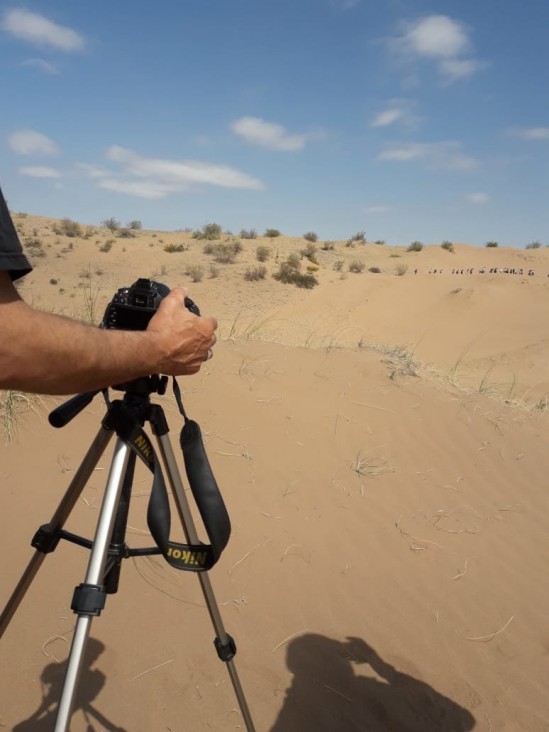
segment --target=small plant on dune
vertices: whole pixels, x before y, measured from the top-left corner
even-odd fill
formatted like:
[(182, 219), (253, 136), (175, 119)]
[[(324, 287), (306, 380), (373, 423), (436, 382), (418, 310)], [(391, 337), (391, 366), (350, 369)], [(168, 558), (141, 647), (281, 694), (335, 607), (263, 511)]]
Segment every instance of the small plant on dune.
[(58, 235), (62, 235), (73, 238), (82, 236), (82, 230), (81, 226), (77, 223), (68, 218), (64, 218), (58, 223), (53, 225), (53, 231)]
[(166, 244), (163, 248), (164, 251), (170, 253), (174, 253), (186, 251), (189, 248), (184, 244), (182, 243), (178, 244), (172, 243), (168, 243), (170, 244)]
[(381, 246), (385, 245), (385, 240), (377, 240), (376, 239), (375, 244)]
[(343, 271), (344, 267), (344, 261), (342, 260), (337, 260), (333, 265), (333, 271), (339, 272)]
[(376, 266), (371, 266), (368, 271), (372, 273), (381, 273), (381, 271), (380, 267)]
[(204, 268), (200, 265), (196, 264), (194, 265), (189, 265), (185, 271), (185, 275), (191, 278), (191, 280), (194, 284), (202, 281), (204, 274)]
[(404, 276), (406, 273), (408, 268), (406, 264), (400, 264), (396, 266), (395, 271), (395, 275), (398, 276)]
[(116, 232), (120, 227), (120, 222), (119, 222), (113, 217), (109, 217), (111, 218), (106, 219), (101, 222), (102, 226), (103, 226), (113, 232)]
[(317, 285), (318, 281), (314, 274), (310, 273), (301, 273), (300, 270), (301, 263), (298, 255), (292, 253), (286, 260), (279, 265), (279, 270), (273, 276), (275, 280), (288, 284), (293, 284), (300, 288), (310, 289)]
[(448, 241), (443, 241), (441, 244), (441, 248), (452, 253), (454, 252), (454, 246), (452, 242)]
[(537, 249), (541, 247), (541, 243), (538, 241), (533, 241), (526, 245), (525, 249)]
[(494, 248), (498, 247), (498, 243), (494, 241), (489, 241), (485, 243), (485, 247), (492, 248)]
[(252, 228), (252, 229), (247, 230), (245, 229), (241, 229), (240, 234), (240, 238), (245, 239), (256, 239), (258, 235), (256, 230)]
[(204, 224), (201, 230), (195, 230), (192, 235), (194, 239), (209, 240), (213, 240), (220, 239), (222, 235), (222, 228), (219, 224), (213, 223)]
[(16, 434), (19, 415), (22, 411), (35, 410), (37, 405), (41, 401), (39, 397), (35, 395), (31, 395), (15, 390), (8, 390), (4, 391), (0, 391), (0, 418), (2, 422), (7, 442), (12, 442)]
[(264, 245), (259, 245), (256, 250), (256, 259), (260, 262), (264, 262), (268, 260), (271, 254), (270, 248)]
[(25, 240), (25, 246), (28, 250), (32, 258), (39, 258), (47, 256), (40, 238), (35, 237)]
[(264, 236), (270, 238), (276, 238), (280, 236), (281, 236), (281, 234), (279, 230), (272, 228), (267, 228), (265, 232)]
[(330, 241), (326, 241), (322, 244), (321, 249), (324, 251), (331, 251), (335, 249), (335, 247), (334, 242)]
[(309, 242), (305, 248), (305, 249), (301, 250), (300, 254), (311, 262), (317, 265), (316, 253), (317, 249), (313, 242)]
[(211, 245), (207, 245), (203, 248), (205, 253), (213, 255), (215, 262), (222, 264), (229, 264), (234, 263), (237, 254), (241, 251), (242, 246), (238, 239), (234, 241), (228, 241)]
[(112, 240), (107, 240), (103, 245), (99, 247), (99, 251), (104, 253), (108, 253), (111, 249), (114, 242), (114, 240), (110, 239)]
[(211, 279), (214, 279), (218, 277), (220, 272), (219, 267), (218, 267), (213, 263), (211, 263), (210, 266), (209, 271), (209, 275)]
[(127, 228), (131, 230), (141, 230), (142, 228), (142, 222), (138, 220), (132, 220), (127, 224)]
[(422, 242), (418, 241), (413, 241), (408, 247), (406, 251), (409, 252), (418, 252), (422, 250), (424, 246)]
[(307, 241), (314, 243), (316, 243), (318, 239), (318, 237), (316, 233), (312, 231), (304, 234), (303, 233), (303, 238)]
[(244, 279), (248, 281), (256, 281), (265, 279), (267, 269), (265, 265), (256, 265), (254, 266), (248, 267), (244, 275)]
[(349, 265), (349, 271), (355, 273), (362, 273), (365, 267), (364, 263), (358, 260), (353, 260)]
[(120, 238), (135, 238), (136, 234), (135, 234), (134, 230), (130, 229), (131, 228), (124, 227), (117, 230), (117, 236)]

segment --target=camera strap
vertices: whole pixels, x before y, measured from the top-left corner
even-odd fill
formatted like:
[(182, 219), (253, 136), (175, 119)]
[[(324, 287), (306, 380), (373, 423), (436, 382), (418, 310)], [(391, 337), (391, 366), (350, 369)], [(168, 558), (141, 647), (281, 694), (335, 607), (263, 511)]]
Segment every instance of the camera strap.
[[(199, 425), (188, 418), (183, 407), (179, 388), (174, 378), (174, 392), (180, 410), (185, 420), (180, 436), (180, 443), (190, 487), (211, 544), (183, 544), (169, 540), (171, 516), (168, 494), (162, 471), (152, 443), (135, 417), (126, 409), (121, 401), (113, 402), (109, 411), (108, 424), (145, 464), (153, 474), (153, 482), (147, 512), (147, 523), (153, 539), (168, 563), (176, 569), (196, 572), (207, 571), (217, 562), (229, 539), (231, 528), (229, 517), (206, 454)], [(167, 433), (167, 424), (163, 421)]]

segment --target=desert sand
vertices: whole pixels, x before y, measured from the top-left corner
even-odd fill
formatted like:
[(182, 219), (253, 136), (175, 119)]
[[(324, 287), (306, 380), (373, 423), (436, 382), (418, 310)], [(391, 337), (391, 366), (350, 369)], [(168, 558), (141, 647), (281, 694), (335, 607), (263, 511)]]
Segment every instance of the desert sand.
[[(233, 523), (230, 542), (209, 575), (225, 627), (238, 644), (235, 663), (257, 732), (465, 732), (540, 732), (549, 730), (549, 631), (549, 504), (548, 339), (546, 326), (549, 274), (549, 249), (479, 248), (455, 243), (453, 253), (434, 243), (417, 252), (388, 245), (317, 242), (312, 266), (320, 284), (308, 291), (272, 278), (284, 258), (307, 247), (301, 237), (245, 240), (233, 263), (217, 265), (191, 233), (138, 231), (126, 240), (101, 227), (88, 228), (88, 238), (54, 234), (55, 220), (15, 214), (14, 218), (35, 269), (20, 286), (21, 295), (36, 307), (97, 323), (116, 290), (146, 276), (171, 286), (185, 284), (202, 311), (219, 318), (219, 340), (213, 357), (196, 376), (179, 380), (188, 415), (200, 423), (211, 463)], [(213, 647), (214, 632), (196, 575), (174, 570), (159, 556), (124, 560), (119, 589), (93, 623), (71, 731), (169, 732), (245, 729), (229, 676)], [(2, 407), (12, 435), (2, 434), (2, 559), (0, 604), (3, 608), (34, 552), (29, 544), (38, 526), (49, 521), (98, 430), (106, 408), (100, 395), (69, 425), (56, 431), (46, 417), (64, 398), (2, 394)], [(70, 610), (73, 589), (84, 580), (89, 551), (63, 541), (45, 560), (0, 643), (0, 727), (21, 732), (52, 730), (76, 616)], [(109, 444), (65, 528), (92, 538), (113, 451)], [(127, 537), (129, 546), (151, 546), (145, 517), (152, 476), (137, 466)], [(183, 482), (187, 484), (177, 437), (182, 424), (170, 387), (165, 396), (152, 395), (165, 409)], [(245, 280), (260, 244), (271, 248), (264, 280)], [(202, 281), (192, 282), (188, 273), (198, 264), (205, 269)], [(353, 260), (364, 264), (363, 272), (349, 272)], [(182, 536), (174, 511), (171, 534)], [(180, 244), (184, 251), (165, 251), (166, 246)]]

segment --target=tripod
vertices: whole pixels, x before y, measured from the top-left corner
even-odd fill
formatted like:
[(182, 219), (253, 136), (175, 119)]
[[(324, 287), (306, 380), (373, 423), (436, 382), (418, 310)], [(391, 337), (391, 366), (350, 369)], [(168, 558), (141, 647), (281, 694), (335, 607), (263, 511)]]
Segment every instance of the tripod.
[[(117, 593), (122, 560), (134, 556), (162, 554), (173, 567), (196, 571), (216, 635), (214, 642), (219, 658), (226, 663), (247, 731), (254, 732), (254, 726), (233, 660), (237, 650), (234, 641), (225, 631), (207, 571), (218, 558), (228, 539), (230, 525), (201, 441), (198, 425), (188, 421), (177, 388), (176, 397), (186, 423), (181, 436), (187, 476), (213, 546), (200, 543), (168, 435), (169, 429), (162, 407), (151, 403), (149, 394), (165, 392), (167, 378), (154, 375), (116, 386), (125, 392), (123, 399), (111, 403), (104, 391), (107, 410), (100, 429), (85, 456), (49, 524), (40, 527), (32, 541), (35, 552), (0, 617), (0, 638), (5, 631), (47, 554), (54, 551), (60, 540), (64, 539), (91, 550), (84, 582), (75, 588), (71, 608), (78, 615), (70, 651), (54, 732), (68, 732), (92, 621), (104, 608), (107, 594)], [(64, 525), (114, 433), (117, 438), (93, 542), (64, 530)], [(155, 475), (147, 519), (157, 547), (130, 549), (125, 542), (136, 457), (140, 457)], [(147, 421), (151, 425), (188, 546), (168, 541), (169, 509), (162, 472), (143, 427)], [(50, 413), (49, 420), (54, 427), (63, 427), (88, 404), (98, 392), (91, 392), (74, 397)], [(184, 437), (186, 427), (192, 427), (189, 433)]]

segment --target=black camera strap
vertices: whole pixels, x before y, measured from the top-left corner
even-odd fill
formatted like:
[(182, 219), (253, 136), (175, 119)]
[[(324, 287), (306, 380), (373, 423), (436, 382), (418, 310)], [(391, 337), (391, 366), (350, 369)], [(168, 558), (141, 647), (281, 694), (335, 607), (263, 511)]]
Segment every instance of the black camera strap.
[(194, 545), (178, 543), (170, 540), (171, 515), (168, 494), (161, 468), (151, 441), (135, 417), (125, 407), (121, 401), (113, 402), (109, 411), (108, 424), (145, 464), (153, 474), (153, 482), (147, 512), (147, 522), (153, 539), (168, 563), (176, 569), (197, 572), (209, 570), (217, 562), (229, 539), (231, 528), (229, 517), (206, 454), (199, 425), (188, 418), (183, 407), (179, 388), (174, 378), (174, 392), (180, 410), (185, 420), (180, 436), (180, 441), (188, 480), (210, 543)]

